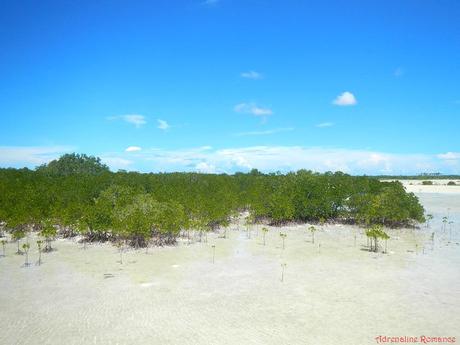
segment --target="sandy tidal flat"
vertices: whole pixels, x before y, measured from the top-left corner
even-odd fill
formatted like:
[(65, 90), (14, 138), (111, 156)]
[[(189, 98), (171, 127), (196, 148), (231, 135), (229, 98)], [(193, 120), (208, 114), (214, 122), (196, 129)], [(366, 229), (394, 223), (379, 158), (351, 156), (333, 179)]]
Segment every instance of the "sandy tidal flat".
[[(118, 249), (108, 244), (92, 244), (84, 251), (82, 245), (70, 240), (58, 240), (54, 244), (57, 250), (44, 256), (42, 266), (21, 267), (25, 257), (13, 254), (16, 248), (15, 243), (7, 244), (6, 257), (0, 258), (0, 344), (290, 344), (375, 344), (376, 336), (460, 336), (460, 195), (426, 192), (418, 194), (428, 212), (435, 216), (429, 228), (390, 230), (391, 238), (388, 242), (388, 254), (372, 253), (365, 250), (366, 240), (361, 228), (339, 225), (320, 226), (313, 243), (306, 225), (269, 229), (264, 247), (261, 230), (253, 226), (249, 236), (244, 228), (235, 224), (227, 231), (228, 238), (222, 238), (222, 232), (209, 235), (207, 243), (181, 241), (177, 247), (154, 248), (124, 252), (122, 265)], [(443, 230), (441, 220), (448, 213), (452, 222), (451, 227)], [(34, 238), (29, 238), (32, 245), (30, 256), (34, 264), (37, 258)], [(280, 231), (287, 234), (283, 251)], [(215, 244), (215, 263), (211, 262)], [(284, 263), (284, 281), (280, 280)], [(433, 231), (435, 240), (431, 241)]]
[[(440, 179), (430, 180), (400, 180), (403, 185), (408, 192), (420, 193), (451, 194), (460, 194), (460, 180), (446, 180)], [(431, 181), (433, 185), (423, 185), (422, 182), (425, 181)], [(455, 183), (455, 185), (448, 185), (447, 183), (451, 181)]]

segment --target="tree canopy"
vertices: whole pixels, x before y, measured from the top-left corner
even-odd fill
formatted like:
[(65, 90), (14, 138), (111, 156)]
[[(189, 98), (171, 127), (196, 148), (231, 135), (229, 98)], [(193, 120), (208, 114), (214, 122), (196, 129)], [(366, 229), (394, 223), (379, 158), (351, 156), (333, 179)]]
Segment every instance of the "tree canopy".
[(330, 220), (352, 222), (365, 225), (376, 224), (399, 226), (424, 221), (424, 210), (414, 194), (406, 192), (400, 182), (382, 182), (374, 178), (362, 176), (351, 176), (340, 172), (320, 174), (305, 170), (283, 174), (264, 174), (256, 170), (237, 174), (162, 173), (112, 172), (97, 158), (84, 155), (68, 154), (35, 170), (23, 169), (0, 169), (0, 222), (5, 221), (7, 229), (50, 229), (50, 223), (58, 229), (69, 228), (80, 232), (91, 240), (110, 239), (125, 239), (136, 245), (143, 245), (153, 238), (174, 242), (181, 229), (193, 229), (204, 231), (228, 224), (232, 216), (243, 211), (249, 211), (252, 221), (258, 222), (263, 219), (274, 224), (289, 222), (319, 222)]

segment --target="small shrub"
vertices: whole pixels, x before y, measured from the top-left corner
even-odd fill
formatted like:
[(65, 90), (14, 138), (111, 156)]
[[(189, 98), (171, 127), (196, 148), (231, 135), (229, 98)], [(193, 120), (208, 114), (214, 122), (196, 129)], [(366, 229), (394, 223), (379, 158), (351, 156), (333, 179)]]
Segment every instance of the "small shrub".
[(426, 180), (428, 181), (422, 181), (422, 185), (433, 185), (433, 182), (431, 181)]
[(457, 184), (453, 181), (450, 181), (446, 184), (449, 186), (454, 186)]

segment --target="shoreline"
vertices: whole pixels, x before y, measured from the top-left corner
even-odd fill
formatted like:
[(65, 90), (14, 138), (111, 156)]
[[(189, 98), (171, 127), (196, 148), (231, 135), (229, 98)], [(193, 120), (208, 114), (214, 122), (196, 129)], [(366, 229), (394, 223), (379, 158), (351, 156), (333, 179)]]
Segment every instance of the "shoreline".
[[(420, 194), (421, 201), (435, 217), (429, 228), (389, 230), (388, 254), (366, 251), (366, 239), (359, 227), (341, 224), (325, 224), (315, 234), (315, 244), (305, 225), (270, 228), (263, 246), (263, 233), (254, 228), (248, 238), (245, 227), (232, 225), (226, 240), (215, 233), (208, 234), (208, 243), (179, 241), (178, 246), (156, 247), (125, 251), (120, 265), (117, 248), (107, 243), (89, 244), (86, 250), (72, 239), (58, 240), (53, 244), (58, 250), (43, 255), (43, 265), (21, 268), (25, 257), (12, 254), (16, 244), (8, 244), (8, 256), (0, 259), (0, 286), (1, 324), (11, 324), (0, 336), (0, 343), (33, 344), (40, 343), (53, 344), (153, 344), (258, 344), (277, 345), (285, 343), (297, 345), (327, 343), (350, 345), (374, 343), (377, 335), (429, 334), (458, 337), (460, 294), (460, 238), (458, 228), (460, 221), (460, 203), (456, 194)], [(454, 224), (454, 239), (449, 239), (449, 231), (441, 231), (441, 221), (448, 208)], [(324, 323), (336, 325), (324, 333)], [(287, 233), (284, 250), (280, 233)], [(30, 260), (36, 260), (36, 254), (31, 247)], [(434, 244), (430, 238), (432, 231), (436, 233)], [(379, 320), (379, 324), (369, 323), (370, 319)]]

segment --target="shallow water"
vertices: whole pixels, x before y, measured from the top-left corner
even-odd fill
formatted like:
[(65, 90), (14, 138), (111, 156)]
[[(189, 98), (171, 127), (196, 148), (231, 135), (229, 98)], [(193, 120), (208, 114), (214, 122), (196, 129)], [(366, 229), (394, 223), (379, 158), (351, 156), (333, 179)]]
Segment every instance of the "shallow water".
[[(366, 239), (360, 228), (327, 224), (316, 233), (314, 245), (305, 225), (270, 229), (264, 247), (261, 232), (253, 227), (250, 240), (245, 231), (234, 226), (226, 240), (212, 233), (207, 243), (181, 244), (175, 247), (125, 252), (121, 265), (119, 252), (111, 245), (90, 245), (86, 251), (78, 244), (68, 240), (55, 241), (56, 251), (45, 255), (41, 266), (21, 267), (24, 257), (13, 255), (15, 244), (7, 245), (7, 256), (0, 259), (0, 344), (303, 344), (374, 344), (376, 336), (459, 336), (460, 286), (460, 194), (420, 193), (419, 197), (428, 212), (436, 216), (429, 228), (390, 230), (391, 238), (388, 243), (389, 254), (375, 254), (365, 250)], [(442, 218), (448, 213), (453, 229), (442, 229)], [(288, 233), (283, 250), (280, 231)], [(212, 244), (215, 244), (215, 264), (212, 263)], [(34, 262), (38, 257), (34, 248), (30, 255)], [(286, 264), (282, 282), (282, 264)]]

